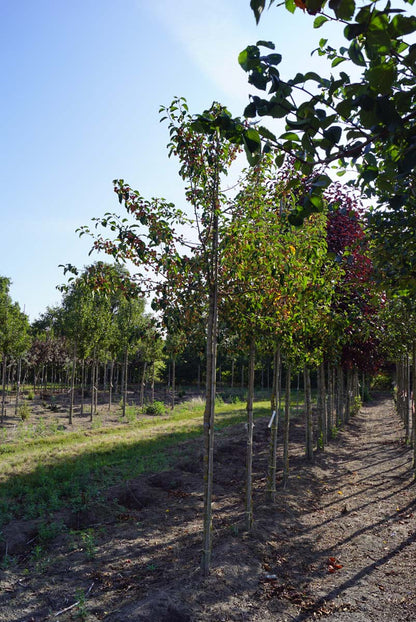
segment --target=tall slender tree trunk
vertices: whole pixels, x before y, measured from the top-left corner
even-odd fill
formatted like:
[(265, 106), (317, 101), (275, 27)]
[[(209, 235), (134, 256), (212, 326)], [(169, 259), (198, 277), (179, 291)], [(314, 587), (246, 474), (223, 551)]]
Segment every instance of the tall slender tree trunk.
[(412, 432), (411, 434), (413, 446), (413, 462), (414, 478), (416, 481), (416, 407), (415, 403), (416, 377), (416, 339), (412, 345), (412, 407)]
[(327, 443), (327, 427), (326, 404), (326, 395), (325, 372), (325, 365), (323, 361), (319, 366), (318, 373), (318, 390), (319, 394), (318, 409), (318, 442), (319, 448), (323, 449)]
[(306, 365), (304, 367), (304, 383), (305, 405), (305, 440), (306, 456), (307, 460), (311, 461), (314, 459), (313, 440), (313, 425), (312, 406), (311, 389), (310, 372)]
[(69, 417), (68, 421), (71, 426), (73, 423), (74, 397), (75, 391), (75, 384), (76, 362), (76, 343), (74, 346), (73, 353), (72, 366), (71, 375), (70, 398)]
[(173, 410), (175, 406), (175, 402), (176, 382), (176, 356), (172, 356), (172, 361), (171, 372), (172, 376), (171, 381), (171, 409)]
[(125, 347), (124, 358), (123, 370), (122, 377), (122, 416), (125, 417), (126, 413), (127, 396), (128, 380), (128, 346)]
[(113, 391), (113, 387), (114, 367), (114, 359), (112, 359), (111, 362), (110, 368), (109, 389), (109, 402), (108, 409), (110, 413), (111, 411), (112, 403)]
[(327, 429), (328, 439), (330, 439), (332, 434), (333, 428), (333, 422), (334, 400), (334, 378), (332, 365), (328, 364), (328, 391), (327, 414)]
[(3, 357), (2, 366), (2, 396), (1, 417), (1, 424), (4, 424), (5, 418), (5, 411), (6, 389), (6, 379), (7, 357), (4, 353)]
[(19, 402), (21, 383), (21, 382), (22, 360), (20, 356), (18, 359), (17, 371), (16, 382), (16, 390), (15, 411), (15, 416), (17, 416), (19, 407)]
[(285, 400), (285, 409), (283, 433), (283, 488), (287, 488), (289, 477), (289, 439), (290, 417), (290, 409), (291, 387), (291, 367), (292, 366), (288, 365), (286, 371)]
[(246, 462), (246, 493), (245, 516), (245, 526), (248, 531), (252, 528), (253, 520), (252, 480), (253, 445), (253, 432), (254, 424), (253, 411), (254, 391), (255, 369), (255, 341), (253, 336), (250, 345), (249, 361), (248, 384), (247, 411), (247, 439)]
[(343, 371), (341, 366), (338, 366), (337, 371), (337, 393), (336, 414), (337, 426), (343, 425), (344, 417), (344, 386), (343, 388), (344, 382), (344, 376)]
[(211, 561), (212, 549), (212, 499), (214, 464), (214, 432), (215, 410), (216, 381), (217, 343), (218, 317), (218, 256), (219, 234), (219, 211), (218, 198), (219, 176), (217, 171), (213, 196), (212, 231), (212, 242), (209, 275), (208, 273), (209, 293), (209, 304), (207, 338), (207, 374), (206, 405), (204, 415), (204, 453), (203, 466), (204, 488), (203, 535), (201, 569), (204, 576), (208, 575)]
[(271, 405), (272, 416), (270, 426), (269, 458), (267, 482), (266, 487), (266, 499), (274, 503), (276, 499), (276, 476), (277, 454), (277, 443), (279, 416), (280, 393), (281, 375), (281, 351), (278, 344), (274, 352), (273, 383)]
[(152, 361), (151, 378), (151, 403), (154, 403), (155, 399), (155, 361)]
[(141, 381), (141, 386), (139, 402), (141, 407), (143, 407), (144, 403), (145, 384), (146, 379), (147, 363), (148, 362), (144, 361), (142, 374)]

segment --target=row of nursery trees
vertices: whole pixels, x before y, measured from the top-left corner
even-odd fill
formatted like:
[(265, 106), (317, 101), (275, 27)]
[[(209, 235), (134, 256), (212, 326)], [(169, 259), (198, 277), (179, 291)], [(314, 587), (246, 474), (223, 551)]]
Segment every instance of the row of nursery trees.
[[(407, 312), (405, 299), (386, 297), (386, 283), (379, 283), (381, 275), (375, 268), (372, 256), (378, 260), (382, 252), (366, 233), (362, 211), (357, 196), (323, 174), (307, 177), (290, 158), (284, 165), (270, 146), (254, 159), (232, 191), (224, 189), (225, 180), (240, 150), (244, 148), (249, 159), (256, 142), (256, 133), (243, 123), (236, 138), (237, 123), (225, 108), (216, 103), (203, 114), (192, 118), (183, 97), (161, 110), (170, 127), (169, 154), (178, 158), (192, 217), (160, 197), (147, 200), (122, 180), (114, 181), (114, 189), (129, 218), (110, 213), (95, 220), (95, 228), (83, 227), (79, 233), (93, 236), (93, 248), (110, 254), (119, 262), (131, 261), (140, 270), (136, 283), (139, 291), (153, 290), (153, 305), (167, 334), (175, 337), (179, 353), (185, 342), (198, 349), (202, 337), (206, 345), (206, 405), (204, 417), (204, 533), (202, 569), (207, 574), (211, 555), (214, 426), (218, 347), (246, 355), (248, 362), (246, 493), (246, 527), (252, 526), (252, 469), (254, 374), (257, 357), (267, 355), (274, 359), (272, 412), (278, 409), (283, 364), (286, 399), (283, 427), (283, 485), (287, 484), (289, 472), (288, 442), (291, 377), (303, 373), (306, 405), (306, 456), (312, 460), (314, 444), (310, 386), (311, 370), (318, 376), (317, 429), (315, 442), (324, 447), (334, 426), (347, 420), (357, 403), (360, 379), (376, 371), (386, 353), (390, 359), (406, 356), (408, 341), (388, 339), (390, 322), (401, 327)], [(277, 415), (271, 419), (270, 457), (267, 493), (270, 500), (276, 495)], [(292, 216), (299, 204), (304, 205), (307, 196), (311, 207), (300, 223)], [(324, 189), (318, 210), (313, 209), (317, 185)], [(109, 238), (101, 228), (111, 231)]]
[[(48, 310), (30, 326), (27, 317), (11, 299), (9, 294), (10, 280), (3, 277), (1, 281), (1, 327), (0, 338), (2, 358), (2, 404), (1, 423), (5, 418), (6, 387), (12, 386), (16, 391), (14, 409), (18, 411), (21, 385), (32, 385), (34, 393), (39, 392), (43, 395), (49, 395), (55, 388), (66, 388), (70, 396), (69, 411), (69, 424), (73, 421), (75, 394), (76, 386), (80, 391), (81, 415), (84, 415), (84, 401), (87, 386), (91, 400), (90, 413), (91, 419), (97, 408), (99, 386), (109, 394), (108, 404), (110, 410), (114, 393), (122, 394), (123, 415), (126, 409), (128, 383), (133, 382), (140, 387), (139, 399), (143, 406), (146, 383), (150, 383), (153, 400), (155, 380), (159, 378), (165, 356), (162, 349), (169, 344), (164, 344), (151, 316), (145, 312), (145, 303), (143, 299), (128, 295), (129, 276), (125, 268), (98, 262), (84, 269), (81, 275), (62, 288), (64, 292), (62, 304)], [(106, 290), (98, 290), (105, 280)]]
[[(242, 146), (250, 151), (250, 129), (246, 129), (240, 145), (227, 137), (231, 120), (228, 111), (216, 103), (203, 115), (192, 117), (183, 98), (162, 110), (170, 126), (170, 153), (178, 157), (192, 216), (163, 199), (146, 200), (122, 180), (115, 181), (115, 190), (130, 218), (109, 213), (95, 221), (95, 228), (82, 227), (81, 234), (92, 234), (94, 248), (112, 255), (117, 261), (114, 265), (98, 262), (80, 272), (71, 266), (64, 268), (74, 273), (63, 292), (62, 305), (45, 313), (32, 327), (8, 294), (9, 280), (1, 279), (1, 338), (3, 393), (2, 420), (7, 370), (14, 369), (17, 408), (20, 382), (32, 374), (31, 381), (38, 386), (48, 380), (66, 382), (71, 396), (69, 418), (72, 422), (75, 386), (80, 384), (82, 404), (87, 375), (91, 391), (91, 417), (96, 409), (99, 375), (111, 394), (113, 385), (120, 384), (125, 409), (130, 363), (140, 362), (140, 373), (135, 380), (143, 389), (147, 378), (154, 384), (164, 347), (172, 361), (172, 379), (176, 362), (191, 352), (198, 354), (206, 379), (206, 406), (204, 418), (204, 518), (203, 571), (208, 572), (211, 553), (212, 493), (215, 402), (218, 367), (218, 347), (232, 361), (247, 360), (247, 426), (246, 527), (253, 523), (252, 490), (253, 407), (256, 361), (273, 360), (271, 411), (279, 413), (271, 419), (267, 497), (272, 500), (276, 497), (277, 436), (281, 393), (286, 395), (283, 423), (283, 485), (287, 486), (289, 474), (290, 383), (294, 374), (303, 376), (306, 419), (306, 457), (312, 461), (314, 446), (324, 448), (334, 428), (346, 421), (356, 408), (359, 389), (365, 390), (363, 379), (374, 374), (385, 358), (398, 361), (397, 401), (409, 441), (416, 445), (409, 401), (411, 386), (409, 356), (413, 351), (412, 310), (407, 298), (387, 296), (387, 283), (376, 266), (381, 264), (385, 247), (379, 248), (366, 229), (363, 211), (355, 194), (324, 175), (312, 179), (324, 187), (325, 208), (308, 216), (300, 227), (293, 223), (293, 211), (311, 189), (311, 179), (300, 172), (292, 160), (282, 166), (270, 148), (242, 176), (231, 192), (223, 189), (227, 175)], [(311, 372), (318, 378), (316, 417), (312, 417)], [(151, 290), (155, 318), (144, 312), (144, 299)], [(133, 279), (122, 264), (130, 261), (139, 271)], [(110, 237), (102, 235), (102, 227), (112, 232)]]

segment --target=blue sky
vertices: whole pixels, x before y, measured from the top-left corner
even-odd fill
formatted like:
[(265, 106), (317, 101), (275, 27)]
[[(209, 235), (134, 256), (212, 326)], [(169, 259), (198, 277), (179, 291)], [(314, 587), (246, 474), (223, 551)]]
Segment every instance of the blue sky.
[(49, 306), (61, 302), (56, 286), (66, 280), (58, 264), (71, 263), (81, 268), (98, 258), (88, 255), (90, 240), (76, 236), (75, 229), (108, 211), (120, 211), (112, 187), (112, 179), (123, 178), (146, 197), (162, 196), (181, 205), (183, 201), (182, 186), (175, 161), (167, 158), (167, 126), (159, 122), (159, 107), (170, 103), (175, 96), (185, 96), (193, 113), (202, 112), (215, 100), (227, 105), (234, 116), (240, 115), (253, 91), (237, 62), (238, 53), (247, 45), (262, 39), (273, 40), (283, 56), (282, 74), (290, 77), (294, 71), (319, 70), (318, 59), (309, 55), (321, 36), (329, 36), (324, 28), (313, 32), (311, 18), (300, 12), (294, 17), (282, 10), (270, 9), (257, 28), (247, 0), (119, 0), (0, 0), (0, 50), (2, 61), (0, 160), (2, 226), (0, 274), (12, 279), (11, 295), (33, 320)]

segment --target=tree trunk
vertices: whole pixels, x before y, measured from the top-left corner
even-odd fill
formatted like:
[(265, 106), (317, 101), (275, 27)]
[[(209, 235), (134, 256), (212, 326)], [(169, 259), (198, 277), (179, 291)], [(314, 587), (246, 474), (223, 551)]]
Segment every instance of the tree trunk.
[(108, 409), (110, 413), (111, 411), (112, 403), (113, 391), (113, 387), (114, 367), (114, 359), (112, 359), (111, 362), (110, 368), (109, 389), (109, 404)]
[(280, 391), (281, 375), (281, 357), (280, 346), (278, 345), (275, 350), (274, 355), (273, 380), (273, 384), (271, 402), (272, 419), (270, 425), (269, 459), (266, 489), (266, 499), (274, 503), (276, 499), (276, 475), (277, 453), (277, 443), (279, 416)]
[(22, 362), (21, 357), (19, 357), (18, 362), (17, 368), (16, 387), (16, 391), (15, 412), (15, 416), (17, 416), (19, 407), (20, 388), (21, 386), (21, 378)]
[(73, 421), (74, 400), (75, 388), (75, 381), (76, 359), (76, 345), (74, 345), (73, 354), (72, 366), (71, 375), (70, 398), (69, 419), (69, 424), (72, 425)]
[(139, 402), (141, 407), (145, 406), (144, 405), (145, 382), (146, 377), (147, 363), (148, 362), (144, 361), (142, 374), (141, 383), (141, 388)]
[(286, 371), (285, 403), (285, 410), (283, 434), (283, 488), (287, 488), (289, 477), (289, 437), (290, 415), (291, 381), (291, 368), (288, 364)]
[(344, 393), (343, 389), (344, 379), (343, 371), (341, 366), (338, 366), (337, 371), (337, 395), (336, 412), (336, 416), (337, 426), (343, 425), (344, 417)]
[(246, 495), (245, 518), (245, 524), (247, 531), (251, 530), (253, 522), (252, 482), (253, 441), (253, 430), (254, 426), (253, 413), (254, 389), (255, 369), (255, 341), (252, 337), (250, 345), (248, 383), (247, 412), (247, 439), (246, 462)]
[(334, 378), (332, 365), (328, 364), (328, 392), (327, 415), (327, 429), (328, 439), (332, 438), (333, 428), (333, 422), (334, 400)]
[(327, 443), (327, 430), (326, 407), (326, 397), (325, 374), (325, 366), (323, 362), (319, 365), (318, 374), (318, 390), (319, 394), (318, 411), (318, 445), (320, 449), (324, 449), (324, 448)]
[(2, 369), (2, 397), (1, 418), (1, 424), (4, 424), (5, 416), (5, 409), (6, 387), (6, 374), (7, 360), (7, 356), (3, 354)]
[[(209, 291), (209, 303), (207, 337), (207, 374), (206, 405), (204, 415), (204, 453), (203, 466), (204, 488), (203, 533), (203, 543), (201, 569), (204, 576), (208, 575), (210, 566), (212, 550), (212, 499), (214, 464), (214, 431), (215, 409), (216, 383), (217, 341), (218, 319), (218, 258), (219, 226), (217, 198), (219, 192), (214, 192), (215, 202), (213, 206), (212, 239), (211, 258), (210, 263), (211, 271), (208, 275)], [(216, 184), (218, 189), (219, 178), (217, 173)]]
[(126, 345), (124, 355), (124, 361), (122, 377), (122, 416), (125, 417), (126, 415), (127, 393), (128, 385), (128, 347)]
[(154, 403), (155, 399), (155, 363), (153, 360), (152, 364), (151, 377), (152, 378), (151, 383), (151, 403)]
[(174, 355), (172, 358), (172, 362), (171, 375), (172, 373), (171, 382), (171, 409), (173, 410), (175, 406), (175, 402), (176, 380), (176, 358)]
[(413, 341), (412, 352), (412, 383), (413, 389), (412, 396), (413, 394), (412, 413), (412, 431), (413, 453), (413, 462), (414, 478), (416, 481), (416, 413), (415, 400), (416, 378), (416, 341)]
[(305, 432), (306, 440), (305, 444), (306, 450), (306, 456), (307, 460), (311, 461), (314, 459), (313, 442), (313, 423), (312, 408), (311, 389), (310, 372), (306, 365), (304, 367), (304, 383), (305, 405), (305, 415), (306, 419), (305, 426)]

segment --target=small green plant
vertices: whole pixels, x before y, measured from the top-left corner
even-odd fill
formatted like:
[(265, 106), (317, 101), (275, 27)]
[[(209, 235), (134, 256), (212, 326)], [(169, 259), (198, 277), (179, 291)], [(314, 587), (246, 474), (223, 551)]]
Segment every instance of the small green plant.
[(161, 415), (165, 414), (166, 410), (165, 405), (163, 402), (159, 401), (155, 401), (151, 403), (146, 405), (145, 404), (144, 410), (145, 414), (150, 415)]
[(80, 589), (77, 589), (76, 592), (77, 605), (76, 606), (76, 616), (78, 620), (86, 621), (88, 617), (88, 611), (86, 605), (86, 596), (84, 590)]
[(97, 551), (94, 538), (94, 534), (93, 530), (89, 529), (80, 533), (81, 538), (81, 542), (86, 553), (87, 559), (91, 560), (95, 558)]
[(350, 412), (352, 417), (358, 414), (362, 406), (362, 402), (360, 397), (358, 396), (356, 396), (353, 401)]
[(31, 407), (25, 402), (23, 402), (20, 406), (18, 410), (19, 416), (22, 421), (27, 421), (31, 415), (32, 413)]
[(38, 530), (38, 535), (39, 539), (42, 544), (50, 543), (57, 535), (63, 531), (64, 527), (62, 523), (57, 521), (51, 522), (45, 522), (40, 523)]
[(29, 390), (27, 394), (27, 399), (32, 401), (34, 398), (34, 394), (33, 390)]
[(335, 439), (337, 436), (339, 431), (338, 427), (334, 425), (331, 429), (330, 431), (330, 435), (332, 439)]
[(320, 450), (324, 449), (324, 436), (322, 430), (318, 438), (317, 442), (317, 446)]

